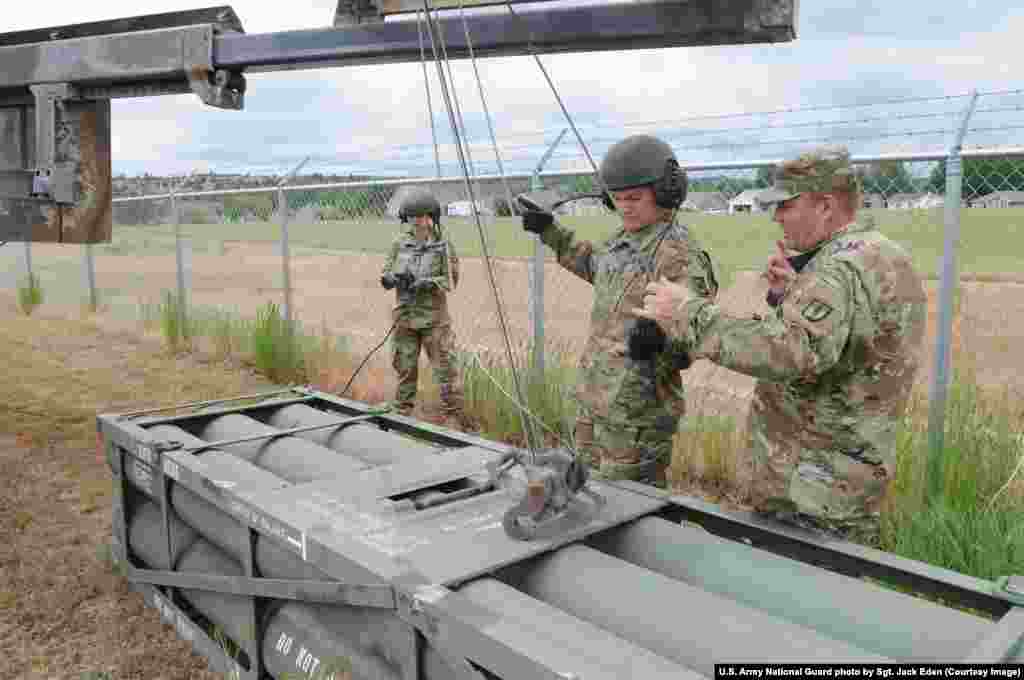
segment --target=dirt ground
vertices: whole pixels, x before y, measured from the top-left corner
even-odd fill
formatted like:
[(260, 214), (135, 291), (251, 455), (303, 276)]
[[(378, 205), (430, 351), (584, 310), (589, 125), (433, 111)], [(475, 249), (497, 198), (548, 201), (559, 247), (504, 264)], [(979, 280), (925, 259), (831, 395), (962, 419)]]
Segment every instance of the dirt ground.
[[(0, 414), (0, 678), (7, 680), (81, 680), (93, 671), (95, 680), (220, 680), (221, 676), (206, 671), (206, 661), (175, 635), (111, 567), (107, 553), (110, 538), (111, 475), (95, 450), (95, 413), (179, 402), (184, 398), (212, 398), (218, 391), (209, 385), (222, 382), (222, 394), (246, 394), (268, 389), (266, 382), (243, 369), (209, 364), (193, 357), (168, 357), (157, 342), (112, 325), (107, 328), (38, 311), (30, 321), (16, 315), (11, 298), (0, 296), (0, 360), (6, 381)], [(201, 387), (168, 376), (205, 376)]]
[[(326, 329), (349, 338), (355, 351), (367, 351), (378, 344), (388, 329), (395, 294), (379, 287), (383, 256), (369, 253), (293, 254), (291, 277), (296, 317), (313, 330)], [(960, 357), (972, 357), (980, 383), (997, 387), (1006, 386), (1024, 396), (1024, 374), (1018, 349), (1024, 342), (1024, 279), (1009, 273), (1004, 281), (976, 282), (965, 272), (961, 292), (960, 318), (954, 329), (954, 352)], [(221, 255), (192, 255), (189, 284), (192, 305), (230, 308), (250, 317), (266, 300), (282, 301), (281, 261), (274, 243), (224, 242)], [(564, 270), (548, 257), (543, 275), (545, 347), (575, 361), (584, 343), (592, 297), (592, 286)], [(470, 350), (505, 354), (489, 273), (481, 259), (463, 259), (461, 284), (449, 300), (457, 342)], [(97, 278), (108, 292), (123, 300), (156, 301), (162, 290), (176, 289), (175, 260), (173, 256), (97, 257)], [(751, 379), (701, 361), (684, 374), (696, 409), (741, 414), (754, 383)], [(514, 347), (524, 347), (531, 339), (528, 262), (518, 259), (493, 259), (493, 274)], [(739, 272), (732, 286), (720, 292), (722, 304), (737, 315), (764, 310), (764, 283), (756, 271)], [(928, 339), (918, 380), (925, 385), (932, 376), (939, 281), (926, 282), (930, 298)]]
[[(111, 680), (214, 680), (203, 661), (112, 571), (104, 553), (110, 534), (110, 473), (94, 449), (94, 414), (258, 392), (268, 387), (265, 381), (241, 366), (213, 362), (200, 356), (168, 356), (155, 338), (140, 336), (137, 325), (101, 316), (82, 322), (79, 310), (42, 306), (30, 320), (17, 314), (11, 295), (0, 294), (0, 362), (7, 384), (0, 405), (0, 679), (80, 680), (89, 671), (108, 671)], [(357, 348), (374, 346), (387, 330), (393, 297), (379, 287), (379, 256), (296, 256), (292, 275), (299, 318), (350, 337)], [(957, 356), (973, 358), (981, 383), (1024, 391), (1021, 348), (1024, 337), (1024, 288), (1019, 284), (964, 283), (961, 313), (953, 328)], [(227, 244), (227, 257), (195, 257), (192, 270), (193, 304), (228, 306), (248, 315), (268, 299), (280, 299), (274, 276), (281, 263), (271, 248)], [(589, 286), (549, 264), (545, 274), (545, 319), (549, 343), (574, 351), (583, 342), (590, 300)], [(459, 342), (470, 347), (501, 348), (487, 274), (478, 260), (463, 263), (464, 281), (451, 301)], [(174, 257), (126, 258), (98, 257), (97, 272), (105, 289), (124, 289), (124, 296), (156, 299), (160, 290), (174, 287)], [(686, 373), (694, 410), (742, 413), (752, 384), (749, 379), (701, 362)], [(494, 268), (510, 325), (523, 341), (528, 323), (526, 272), (522, 262), (499, 261)], [(748, 273), (721, 297), (728, 308), (741, 312), (760, 307), (764, 289), (756, 274)], [(929, 380), (934, 334), (931, 330), (922, 384)], [(931, 282), (930, 328), (935, 328), (935, 282)]]

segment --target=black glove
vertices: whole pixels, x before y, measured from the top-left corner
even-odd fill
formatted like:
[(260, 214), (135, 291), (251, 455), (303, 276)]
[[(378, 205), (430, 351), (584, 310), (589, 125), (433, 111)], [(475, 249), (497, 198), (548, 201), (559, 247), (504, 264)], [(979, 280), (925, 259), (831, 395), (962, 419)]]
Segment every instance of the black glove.
[(396, 285), (396, 279), (392, 274), (387, 274), (382, 276), (380, 280), (382, 287), (388, 290), (393, 289)]
[(394, 276), (397, 286), (402, 289), (407, 289), (412, 287), (414, 282), (414, 276), (408, 272), (402, 272)]
[(617, 212), (615, 204), (611, 196), (608, 192), (602, 192), (601, 198), (604, 205), (610, 212)]
[(522, 219), (523, 229), (529, 232), (540, 235), (548, 227), (554, 222), (554, 216), (551, 212), (540, 210), (527, 210), (522, 213)]
[(655, 321), (647, 319), (637, 319), (627, 333), (628, 356), (634, 360), (650, 360), (657, 354), (663, 352), (667, 345), (667, 337), (660, 327)]

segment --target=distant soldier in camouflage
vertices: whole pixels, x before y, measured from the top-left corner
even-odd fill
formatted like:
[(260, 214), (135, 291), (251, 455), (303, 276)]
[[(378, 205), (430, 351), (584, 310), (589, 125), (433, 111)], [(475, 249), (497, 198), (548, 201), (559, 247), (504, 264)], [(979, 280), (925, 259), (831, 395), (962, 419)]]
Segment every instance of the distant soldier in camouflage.
[(589, 333), (579, 365), (580, 379), (577, 389), (579, 413), (575, 429), (576, 447), (583, 461), (591, 465), (594, 478), (626, 479), (664, 486), (678, 421), (686, 409), (680, 371), (690, 365), (685, 352), (658, 352), (632, 358), (626, 356), (627, 335), (642, 335), (658, 329), (652, 321), (637, 322), (629, 310), (641, 304), (647, 283), (661, 279), (685, 281), (702, 295), (713, 297), (718, 292), (709, 257), (685, 226), (675, 224), (675, 212), (685, 199), (687, 180), (670, 147), (658, 138), (638, 134), (621, 141), (611, 148), (601, 164), (600, 175), (621, 215), (624, 224), (611, 238), (598, 244), (577, 239), (573, 231), (556, 224), (550, 211), (527, 210), (523, 214), (523, 228), (538, 235), (555, 253), (561, 266), (595, 286)]
[(381, 284), (385, 289), (396, 289), (397, 304), (393, 311), (395, 334), (392, 341), (392, 363), (398, 377), (395, 406), (399, 413), (410, 415), (414, 405), (417, 390), (420, 349), (424, 348), (431, 363), (435, 382), (439, 385), (442, 405), (446, 417), (461, 415), (461, 391), (453, 359), (454, 339), (446, 296), (455, 289), (459, 280), (459, 263), (454, 246), (446, 237), (441, 227), (439, 202), (428, 192), (417, 189), (402, 202), (399, 212), (400, 221), (410, 226), (394, 240), (382, 271)]
[[(825, 147), (786, 162), (779, 169), (774, 187), (761, 194), (760, 202), (772, 208), (785, 236), (765, 273), (770, 285), (768, 300), (773, 309), (767, 317), (735, 318), (682, 286), (665, 282), (650, 284), (641, 317), (656, 319), (669, 336), (669, 345), (685, 347), (694, 359), (706, 358), (726, 368), (758, 378), (749, 420), (749, 449), (754, 465), (753, 500), (757, 511), (831, 535), (878, 545), (880, 503), (896, 471), (895, 436), (919, 367), (926, 317), (926, 295), (921, 276), (915, 270), (907, 251), (881, 234), (870, 219), (856, 219), (861, 192), (846, 149)], [(787, 258), (783, 249), (800, 253)]]

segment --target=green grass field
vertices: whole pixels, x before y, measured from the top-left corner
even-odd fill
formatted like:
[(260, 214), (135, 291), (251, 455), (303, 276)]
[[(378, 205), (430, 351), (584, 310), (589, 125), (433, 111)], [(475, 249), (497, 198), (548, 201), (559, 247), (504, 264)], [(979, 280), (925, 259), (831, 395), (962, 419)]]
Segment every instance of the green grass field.
[[(972, 209), (961, 212), (961, 233), (958, 266), (962, 272), (978, 275), (1024, 272), (1024, 209)], [(681, 213), (678, 221), (689, 226), (713, 256), (727, 286), (737, 270), (761, 267), (782, 232), (765, 214), (736, 216)], [(400, 225), (393, 220), (289, 224), (289, 243), (300, 252), (312, 249), (385, 252)], [(932, 277), (938, 276), (944, 241), (944, 214), (942, 209), (925, 210), (869, 210), (886, 235), (909, 248), (921, 272)], [(196, 253), (215, 253), (220, 241), (276, 242), (280, 237), (280, 227), (272, 223), (248, 223), (244, 224), (190, 225), (185, 227)], [(144, 254), (148, 252), (173, 252), (173, 228), (168, 225), (137, 227), (115, 227), (114, 243), (96, 248), (98, 253)], [(490, 255), (502, 257), (525, 257), (533, 253), (533, 243), (516, 218), (489, 218), (482, 221)], [(475, 221), (465, 218), (448, 218), (444, 222), (461, 255), (472, 258), (483, 253)], [(582, 239), (600, 240), (613, 234), (619, 225), (614, 217), (562, 217), (560, 223), (576, 230)]]

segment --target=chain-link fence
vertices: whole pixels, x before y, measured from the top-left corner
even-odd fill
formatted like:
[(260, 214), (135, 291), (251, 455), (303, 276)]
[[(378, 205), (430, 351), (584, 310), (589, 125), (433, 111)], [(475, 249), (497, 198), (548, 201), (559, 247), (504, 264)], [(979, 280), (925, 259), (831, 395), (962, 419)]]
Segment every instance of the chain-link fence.
[[(176, 291), (192, 310), (218, 310), (249, 318), (269, 300), (301, 324), (348, 338), (356, 351), (376, 345), (388, 329), (394, 296), (378, 284), (386, 252), (401, 226), (395, 216), (402, 197), (414, 186), (431, 190), (444, 208), (442, 223), (461, 260), (462, 282), (449, 300), (457, 341), (465, 348), (502, 353), (504, 345), (483, 248), (490, 254), (502, 309), (514, 344), (576, 356), (585, 337), (592, 298), (590, 285), (557, 266), (550, 251), (522, 229), (509, 204), (510, 196), (541, 187), (562, 195), (595, 191), (599, 184), (579, 152), (551, 145), (542, 162), (562, 170), (481, 174), (469, 179), (475, 211), (463, 176), (393, 179), (340, 173), (331, 159), (313, 159), (293, 176), (228, 173), (171, 178), (115, 178), (113, 243), (76, 249), (42, 244), (10, 246), (0, 253), (10, 288), (29, 271), (38, 276), (50, 301), (98, 305), (116, 315), (136, 318), (143, 305), (157, 303), (164, 291)], [(758, 210), (757, 192), (770, 184), (774, 165), (795, 153), (821, 143), (841, 143), (851, 148), (864, 189), (863, 207), (889, 236), (909, 247), (920, 270), (934, 281), (947, 276), (947, 288), (933, 284), (932, 351), (948, 352), (950, 319), (941, 315), (961, 267), (979, 281), (1018, 278), (1022, 268), (1009, 240), (1024, 217), (1024, 157), (1014, 117), (1024, 110), (1024, 90), (861, 106), (830, 107), (619, 126), (605, 136), (590, 130), (593, 157), (626, 134), (648, 131), (669, 140), (689, 175), (689, 190), (679, 218), (713, 255), (726, 302), (747, 311), (764, 299), (757, 276), (780, 234), (769, 215)], [(613, 234), (619, 224), (597, 199), (586, 199), (563, 205), (558, 219), (584, 238), (598, 240)], [(529, 137), (519, 132), (498, 144), (509, 168), (522, 167), (521, 156), (530, 151), (531, 166), (548, 144), (550, 130)], [(475, 170), (486, 171), (486, 144), (477, 149)], [(931, 356), (928, 374), (943, 373)], [(999, 324), (993, 320), (986, 327), (997, 337)], [(960, 222), (969, 236), (960, 242)]]

